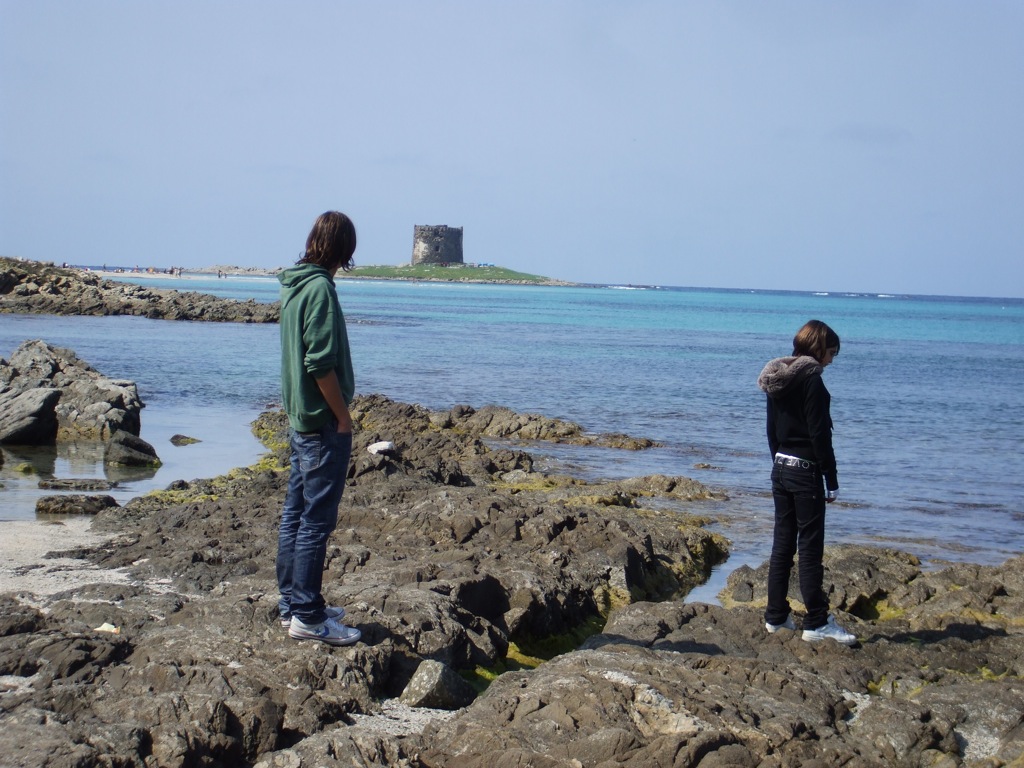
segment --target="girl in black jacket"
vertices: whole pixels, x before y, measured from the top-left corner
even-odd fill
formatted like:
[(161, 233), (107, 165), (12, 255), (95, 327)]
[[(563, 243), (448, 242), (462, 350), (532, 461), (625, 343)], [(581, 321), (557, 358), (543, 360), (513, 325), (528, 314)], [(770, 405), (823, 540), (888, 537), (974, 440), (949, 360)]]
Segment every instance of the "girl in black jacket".
[(800, 329), (794, 338), (792, 356), (771, 360), (759, 376), (758, 385), (767, 394), (767, 438), (773, 458), (772, 489), (775, 508), (774, 540), (769, 564), (768, 599), (765, 617), (767, 631), (772, 634), (782, 629), (795, 629), (788, 600), (788, 590), (794, 555), (799, 553), (798, 572), (801, 595), (806, 609), (802, 638), (810, 642), (829, 639), (848, 645), (856, 644), (856, 637), (838, 625), (829, 611), (828, 599), (823, 589), (823, 559), (826, 505), (838, 497), (837, 467), (832, 445), (832, 423), (830, 415), (830, 395), (822, 379), (822, 372), (840, 352), (839, 336), (823, 322), (812, 319)]

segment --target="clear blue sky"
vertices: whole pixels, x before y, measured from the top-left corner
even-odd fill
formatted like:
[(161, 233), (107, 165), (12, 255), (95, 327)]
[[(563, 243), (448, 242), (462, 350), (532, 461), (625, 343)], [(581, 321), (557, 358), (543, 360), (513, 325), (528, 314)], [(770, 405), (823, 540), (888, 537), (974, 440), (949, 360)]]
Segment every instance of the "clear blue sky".
[(0, 0), (0, 254), (76, 263), (201, 267), (217, 264), (275, 267), (295, 262), (315, 215), (330, 208), (349, 212), (359, 230), (358, 264), (397, 264), (410, 260), (414, 224), (463, 226), (466, 258), (580, 282), (1024, 297), (1024, 4), (1018, 1), (705, 2), (670, 0), (291, 2)]

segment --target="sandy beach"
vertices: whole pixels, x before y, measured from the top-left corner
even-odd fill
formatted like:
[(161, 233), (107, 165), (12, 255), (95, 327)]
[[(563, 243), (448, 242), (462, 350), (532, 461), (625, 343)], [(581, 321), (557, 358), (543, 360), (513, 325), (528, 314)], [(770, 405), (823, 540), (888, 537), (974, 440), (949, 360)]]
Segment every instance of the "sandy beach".
[(207, 280), (221, 277), (225, 279), (248, 278), (262, 278), (273, 277), (280, 270), (274, 269), (265, 269), (232, 267), (192, 269), (170, 272), (166, 270), (146, 267), (135, 270), (108, 270), (73, 267), (80, 272), (97, 276), (106, 279), (144, 278), (148, 280), (166, 280), (170, 283), (179, 281), (198, 280)]
[(4, 522), (0, 548), (0, 593), (13, 592), (25, 599), (30, 595), (49, 596), (90, 583), (124, 584), (130, 581), (129, 576), (121, 569), (99, 568), (84, 559), (61, 557), (48, 558), (46, 553), (67, 551), (79, 547), (96, 547), (112, 539), (111, 535), (91, 532), (91, 518), (76, 517), (57, 522), (25, 521)]

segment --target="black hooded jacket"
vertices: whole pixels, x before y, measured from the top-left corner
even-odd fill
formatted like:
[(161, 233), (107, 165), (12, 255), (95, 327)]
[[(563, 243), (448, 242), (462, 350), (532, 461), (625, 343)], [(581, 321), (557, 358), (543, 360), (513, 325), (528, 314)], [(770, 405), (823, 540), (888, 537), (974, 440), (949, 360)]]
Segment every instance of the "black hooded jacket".
[(832, 444), (832, 421), (830, 415), (830, 395), (822, 379), (822, 366), (811, 356), (777, 358), (769, 361), (758, 378), (758, 386), (767, 394), (767, 437), (772, 456), (779, 452), (816, 462), (825, 479), (828, 490), (838, 490), (837, 466)]

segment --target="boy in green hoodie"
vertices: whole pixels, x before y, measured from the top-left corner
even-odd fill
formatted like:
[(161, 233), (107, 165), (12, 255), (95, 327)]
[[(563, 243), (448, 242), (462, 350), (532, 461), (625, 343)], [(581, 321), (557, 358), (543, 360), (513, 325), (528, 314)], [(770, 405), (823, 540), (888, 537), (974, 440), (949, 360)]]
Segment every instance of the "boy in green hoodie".
[(319, 216), (307, 239), (305, 253), (295, 266), (279, 274), (281, 305), (280, 326), (283, 405), (291, 427), (291, 470), (280, 526), (276, 567), (280, 595), (279, 608), (282, 624), (294, 639), (316, 639), (332, 645), (349, 645), (361, 638), (359, 630), (343, 624), (344, 608), (327, 605), (321, 593), (327, 542), (336, 525), (352, 447), (352, 422), (348, 407), (354, 395), (354, 378), (346, 329), (334, 282), (337, 271), (351, 269), (356, 245), (355, 226), (345, 214), (331, 211)]

